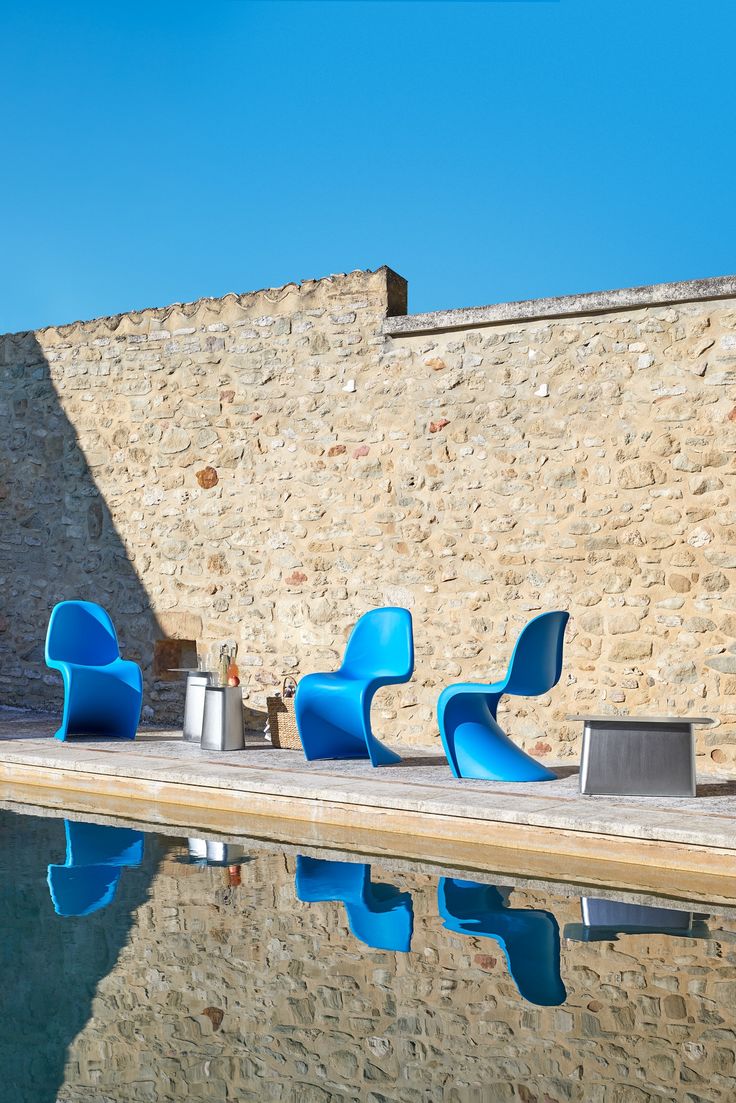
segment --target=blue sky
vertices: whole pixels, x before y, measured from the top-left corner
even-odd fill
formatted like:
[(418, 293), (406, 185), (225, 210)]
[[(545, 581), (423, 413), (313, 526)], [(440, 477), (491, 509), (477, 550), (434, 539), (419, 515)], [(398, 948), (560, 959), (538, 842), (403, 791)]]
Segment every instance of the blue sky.
[(736, 272), (736, 152), (733, 98), (736, 5), (730, 0), (432, 0), (271, 0), (16, 2), (0, 1), (2, 157), (0, 161), (0, 333), (386, 264), (408, 277), (412, 312)]

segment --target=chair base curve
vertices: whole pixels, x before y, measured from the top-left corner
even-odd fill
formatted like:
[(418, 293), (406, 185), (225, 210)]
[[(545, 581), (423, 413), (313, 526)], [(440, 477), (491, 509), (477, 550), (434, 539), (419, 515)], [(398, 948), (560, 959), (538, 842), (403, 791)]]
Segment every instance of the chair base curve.
[(557, 775), (517, 746), (499, 726), (493, 714), (497, 697), (458, 686), (442, 695), (439, 711), (439, 726), (448, 760), (456, 777), (509, 782), (536, 782), (556, 780)]
[(302, 679), (298, 688), (295, 703), (295, 713), (299, 735), (307, 761), (327, 759), (369, 759), (373, 766), (389, 765), (401, 761), (401, 756), (386, 746), (374, 736), (370, 727), (370, 700), (361, 695), (361, 687), (337, 676), (309, 675)]

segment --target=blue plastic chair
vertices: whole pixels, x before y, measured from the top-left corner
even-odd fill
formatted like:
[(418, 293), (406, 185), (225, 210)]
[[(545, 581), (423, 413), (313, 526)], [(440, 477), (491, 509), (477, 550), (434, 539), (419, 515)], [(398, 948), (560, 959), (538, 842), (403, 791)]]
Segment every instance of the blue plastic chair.
[(411, 893), (402, 892), (393, 885), (370, 882), (370, 864), (324, 860), (298, 855), (296, 862), (296, 896), (302, 902), (340, 901), (344, 903), (350, 929), (354, 936), (372, 948), (400, 952), (409, 952), (413, 927), (413, 913)]
[(330, 758), (369, 758), (374, 767), (400, 761), (400, 756), (380, 742), (372, 733), (370, 721), (371, 701), (379, 687), (408, 682), (414, 669), (414, 651), (411, 613), (404, 608), (388, 607), (371, 610), (358, 620), (348, 641), (342, 665), (336, 673), (314, 673), (301, 679), (296, 692), (295, 715), (299, 734), (307, 760)]
[(46, 638), (45, 656), (47, 667), (61, 671), (65, 693), (62, 723), (55, 736), (61, 740), (77, 735), (113, 736), (135, 739), (142, 706), (142, 675), (137, 663), (121, 659), (115, 629), (107, 612), (97, 604), (84, 601), (64, 601), (57, 604), (52, 611)]
[(438, 701), (438, 721), (444, 749), (453, 774), (457, 777), (519, 782), (553, 780), (556, 775), (513, 743), (496, 721), (498, 702), (503, 695), (536, 696), (547, 692), (557, 684), (561, 675), (564, 633), (569, 616), (564, 610), (540, 614), (529, 622), (518, 637), (505, 678), (496, 684), (465, 683), (452, 685), (443, 690)]
[(89, 915), (105, 907), (113, 900), (123, 867), (137, 867), (143, 859), (144, 835), (131, 829), (77, 822), (65, 820), (66, 846), (66, 859), (64, 865), (48, 864), (47, 881), (55, 913), (64, 917)]
[(510, 891), (477, 882), (441, 877), (438, 883), (438, 908), (446, 928), (464, 935), (489, 937), (499, 944), (504, 953), (510, 974), (521, 996), (529, 1002), (541, 1006), (557, 1006), (565, 1001), (567, 993), (560, 974), (560, 940), (558, 923), (551, 913), (539, 910), (508, 908), (506, 899)]

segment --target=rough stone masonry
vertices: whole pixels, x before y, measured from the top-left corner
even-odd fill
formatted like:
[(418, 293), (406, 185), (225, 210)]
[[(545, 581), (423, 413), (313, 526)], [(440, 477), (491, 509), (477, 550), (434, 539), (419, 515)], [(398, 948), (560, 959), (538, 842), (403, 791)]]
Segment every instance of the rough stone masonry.
[(179, 717), (183, 693), (180, 676), (167, 672), (225, 640), (236, 640), (250, 724), (264, 720), (264, 701), (285, 675), (335, 667), (354, 619), (371, 606), (400, 603), (413, 611), (417, 654), (414, 680), (377, 696), (374, 714), (379, 735), (416, 745), (439, 746), (433, 707), (448, 681), (496, 679), (505, 669), (516, 635), (529, 616), (548, 608), (570, 609), (563, 678), (551, 695), (536, 699), (506, 698), (503, 724), (532, 754), (553, 759), (577, 754), (578, 726), (564, 720), (568, 712), (612, 710), (709, 714), (719, 723), (698, 735), (701, 762), (736, 762), (736, 492), (736, 280), (723, 279), (406, 318), (406, 282), (386, 268), (0, 338), (2, 440), (0, 482), (0, 702), (59, 709), (61, 685), (42, 660), (49, 609), (61, 598), (86, 597), (109, 607), (126, 652), (144, 665), (147, 720), (171, 721)]

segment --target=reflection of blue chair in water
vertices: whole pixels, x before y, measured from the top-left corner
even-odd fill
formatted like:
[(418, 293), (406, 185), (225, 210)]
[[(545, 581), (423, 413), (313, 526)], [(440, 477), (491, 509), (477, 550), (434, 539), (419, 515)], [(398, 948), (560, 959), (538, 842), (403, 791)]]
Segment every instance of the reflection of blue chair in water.
[(566, 924), (563, 935), (570, 940), (587, 942), (617, 941), (620, 934), (658, 934), (696, 939), (710, 937), (710, 929), (705, 921), (709, 918), (708, 914), (655, 906), (637, 904), (610, 899), (581, 897), (582, 924)]
[(329, 758), (369, 758), (374, 767), (400, 761), (400, 755), (386, 747), (371, 733), (370, 714), (372, 699), (380, 687), (409, 681), (414, 667), (414, 652), (411, 614), (404, 608), (388, 607), (371, 610), (358, 620), (347, 643), (342, 665), (337, 672), (310, 674), (300, 680), (295, 699), (295, 714), (298, 730), (306, 758), (310, 760)]
[(123, 866), (131, 867), (139, 865), (143, 858), (144, 834), (130, 829), (65, 820), (66, 842), (66, 860), (63, 865), (49, 864), (47, 878), (55, 913), (62, 916), (86, 916), (108, 905), (114, 897)]
[(298, 855), (296, 862), (296, 897), (303, 902), (340, 901), (344, 903), (351, 932), (361, 941), (376, 949), (407, 952), (410, 948), (413, 925), (413, 912), (410, 892), (401, 892), (394, 885), (370, 882), (370, 864), (324, 860)]
[(131, 739), (135, 738), (142, 705), (142, 675), (137, 663), (121, 659), (116, 633), (110, 617), (102, 607), (90, 601), (61, 601), (53, 609), (48, 627), (45, 652), (46, 665), (61, 672), (64, 685), (64, 705), (62, 723), (55, 735), (62, 740), (75, 735), (114, 736)]
[(461, 934), (493, 938), (504, 951), (510, 974), (521, 996), (532, 1003), (544, 1006), (554, 1006), (565, 1002), (566, 991), (560, 975), (560, 944), (558, 924), (553, 915), (546, 911), (508, 908), (506, 904), (507, 891), (477, 882), (441, 877), (438, 884), (438, 908), (447, 928)]
[(561, 675), (564, 633), (569, 614), (562, 610), (535, 616), (523, 629), (517, 640), (505, 678), (494, 684), (461, 683), (449, 686), (441, 693), (438, 702), (438, 723), (445, 751), (453, 774), (458, 777), (520, 782), (551, 780), (557, 776), (526, 753), (509, 739), (496, 721), (498, 702), (503, 695), (536, 696), (547, 692), (557, 684)]

